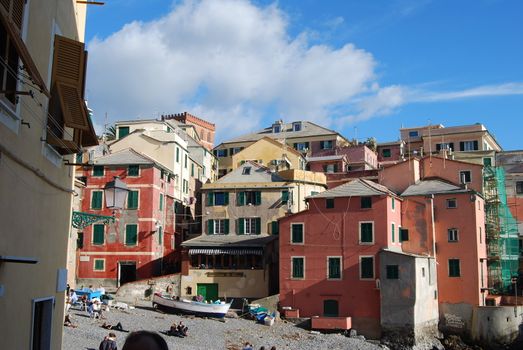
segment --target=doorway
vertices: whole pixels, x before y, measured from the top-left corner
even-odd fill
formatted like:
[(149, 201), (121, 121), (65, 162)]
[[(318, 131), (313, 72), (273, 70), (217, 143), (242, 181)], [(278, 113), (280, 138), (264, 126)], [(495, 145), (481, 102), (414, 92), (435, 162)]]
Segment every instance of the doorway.
[(323, 303), (323, 310), (324, 308), (323, 316), (328, 317), (338, 317), (339, 315), (338, 302), (337, 300), (324, 300)]
[(120, 286), (126, 283), (132, 282), (136, 280), (136, 262), (134, 261), (120, 261), (119, 264), (119, 272), (118, 270), (119, 279), (118, 281)]
[(53, 311), (54, 297), (47, 297), (49, 298), (35, 299), (33, 300), (32, 317), (31, 347), (32, 350), (51, 350), (51, 336), (52, 328), (51, 330)]
[(218, 299), (218, 284), (212, 283), (199, 284), (201, 283), (197, 284), (197, 295), (202, 295), (204, 300), (210, 301), (214, 301)]

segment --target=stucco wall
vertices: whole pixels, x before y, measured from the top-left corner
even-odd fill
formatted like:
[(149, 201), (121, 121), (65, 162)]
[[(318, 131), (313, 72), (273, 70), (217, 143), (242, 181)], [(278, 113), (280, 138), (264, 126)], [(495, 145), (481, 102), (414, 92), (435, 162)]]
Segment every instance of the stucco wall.
[(474, 314), (471, 335), (473, 339), (479, 342), (488, 344), (489, 346), (498, 347), (502, 344), (508, 344), (515, 340), (523, 329), (523, 306), (513, 307), (515, 306), (499, 306), (497, 307), (479, 307), (474, 309)]

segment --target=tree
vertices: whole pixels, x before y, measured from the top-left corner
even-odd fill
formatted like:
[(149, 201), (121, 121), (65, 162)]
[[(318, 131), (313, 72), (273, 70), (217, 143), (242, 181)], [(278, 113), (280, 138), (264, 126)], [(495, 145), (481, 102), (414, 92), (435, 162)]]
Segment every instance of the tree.
[(108, 127), (105, 133), (105, 135), (108, 141), (111, 141), (116, 139), (116, 128), (113, 124), (112, 126)]

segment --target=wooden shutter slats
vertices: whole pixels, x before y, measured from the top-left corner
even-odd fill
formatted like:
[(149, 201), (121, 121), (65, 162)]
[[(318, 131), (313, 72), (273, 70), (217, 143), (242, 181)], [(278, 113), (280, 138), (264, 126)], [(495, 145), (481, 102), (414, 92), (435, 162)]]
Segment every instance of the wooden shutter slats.
[(80, 95), (79, 91), (76, 87), (60, 83), (56, 83), (56, 89), (61, 105), (64, 122), (65, 125), (72, 128), (89, 131), (89, 122), (88, 122), (83, 100)]
[(52, 79), (53, 83), (62, 82), (68, 83), (76, 87), (80, 92), (84, 89), (83, 85), (84, 79), (85, 55), (84, 44), (80, 42), (61, 36), (55, 35), (54, 47), (55, 53), (53, 61), (53, 68)]
[(22, 31), (25, 0), (12, 0), (11, 17), (13, 21), (17, 26)]

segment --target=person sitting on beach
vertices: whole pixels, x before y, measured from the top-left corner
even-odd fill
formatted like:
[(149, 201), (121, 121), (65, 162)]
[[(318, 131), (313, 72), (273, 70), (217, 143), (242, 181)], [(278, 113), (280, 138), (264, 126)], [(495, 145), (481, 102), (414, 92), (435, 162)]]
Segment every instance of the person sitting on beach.
[(99, 350), (117, 350), (116, 335), (116, 334), (111, 332), (111, 333), (108, 334), (100, 344), (99, 346)]
[(182, 321), (180, 321), (177, 327), (177, 330), (180, 335), (184, 336), (184, 337), (188, 335), (187, 333), (188, 329), (189, 328), (185, 326)]
[(71, 319), (69, 314), (67, 314), (66, 316), (65, 314), (64, 325), (64, 326), (73, 328), (77, 328), (78, 326), (72, 323)]
[(115, 325), (108, 324), (107, 322), (104, 322), (101, 327), (107, 329), (111, 330), (115, 330), (123, 332), (129, 332), (128, 330), (124, 330), (122, 325), (121, 322), (119, 322)]

